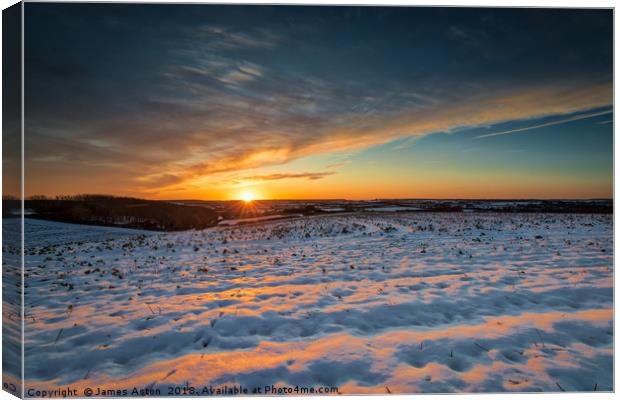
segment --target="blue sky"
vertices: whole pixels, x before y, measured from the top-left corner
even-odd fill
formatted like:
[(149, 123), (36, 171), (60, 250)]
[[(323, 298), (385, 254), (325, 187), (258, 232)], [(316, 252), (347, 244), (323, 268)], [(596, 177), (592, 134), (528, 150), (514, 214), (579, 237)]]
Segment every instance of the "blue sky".
[(26, 193), (33, 194), (102, 192), (154, 198), (233, 198), (250, 189), (259, 197), (280, 198), (487, 197), (612, 197), (612, 91), (613, 29), (612, 10), (351, 7), (63, 4), (26, 4)]

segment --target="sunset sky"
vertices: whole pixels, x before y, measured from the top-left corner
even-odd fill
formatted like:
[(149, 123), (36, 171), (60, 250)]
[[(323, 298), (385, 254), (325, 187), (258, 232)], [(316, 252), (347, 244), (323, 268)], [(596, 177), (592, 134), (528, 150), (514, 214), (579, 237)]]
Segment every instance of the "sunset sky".
[(613, 196), (613, 118), (612, 103), (613, 19), (611, 10), (498, 9), (264, 6), (56, 4), (25, 3), (26, 195), (43, 194), (105, 193), (159, 199), (237, 199), (248, 190), (259, 198), (349, 198), (608, 198)]

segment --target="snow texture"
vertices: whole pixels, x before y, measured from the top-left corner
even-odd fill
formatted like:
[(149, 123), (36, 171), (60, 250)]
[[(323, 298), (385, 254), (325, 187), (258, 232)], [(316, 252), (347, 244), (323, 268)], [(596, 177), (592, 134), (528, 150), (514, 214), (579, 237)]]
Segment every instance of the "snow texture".
[(613, 344), (613, 239), (611, 215), (459, 213), (382, 213), (362, 215), (328, 215), (173, 233), (157, 233), (65, 224), (26, 219), (26, 388), (48, 389), (60, 386), (122, 388), (137, 386), (164, 389), (170, 385), (242, 385), (247, 387), (272, 385), (337, 386), (343, 394), (372, 393), (539, 391), (573, 391), (612, 390)]

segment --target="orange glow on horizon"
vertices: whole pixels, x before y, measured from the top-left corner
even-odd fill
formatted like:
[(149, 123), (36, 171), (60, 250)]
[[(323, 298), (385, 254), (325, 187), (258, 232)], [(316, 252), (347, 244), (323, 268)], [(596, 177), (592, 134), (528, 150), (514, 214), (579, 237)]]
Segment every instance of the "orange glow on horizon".
[(241, 193), (240, 198), (240, 199), (246, 203), (250, 203), (255, 200), (256, 200), (256, 196), (253, 192), (249, 191), (245, 191)]

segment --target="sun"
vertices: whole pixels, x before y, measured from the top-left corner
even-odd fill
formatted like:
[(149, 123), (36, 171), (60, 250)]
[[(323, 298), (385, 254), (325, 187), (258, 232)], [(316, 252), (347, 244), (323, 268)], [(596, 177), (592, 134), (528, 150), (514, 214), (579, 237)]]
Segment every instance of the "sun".
[(240, 197), (244, 202), (249, 203), (256, 199), (256, 197), (253, 192), (248, 191), (246, 191), (242, 193)]

